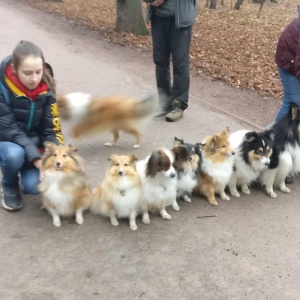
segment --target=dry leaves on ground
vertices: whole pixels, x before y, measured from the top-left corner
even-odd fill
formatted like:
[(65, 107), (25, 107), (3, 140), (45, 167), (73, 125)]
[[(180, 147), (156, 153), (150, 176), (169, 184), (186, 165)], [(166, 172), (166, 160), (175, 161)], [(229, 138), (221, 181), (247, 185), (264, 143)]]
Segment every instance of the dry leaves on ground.
[[(278, 38), (281, 32), (288, 23), (297, 16), (297, 8), (298, 2), (294, 0), (281, 0), (277, 3), (266, 2), (259, 19), (257, 16), (260, 4), (249, 3), (245, 1), (240, 10), (232, 10), (231, 6), (236, 2), (225, 2), (225, 6), (219, 3), (216, 10), (204, 9), (205, 0), (199, 0), (198, 5), (198, 12), (197, 21), (193, 28), (193, 34), (190, 54), (191, 66), (194, 75), (203, 75), (218, 79), (238, 88), (255, 90), (262, 96), (279, 97), (282, 93), (282, 89), (274, 59), (275, 52)], [(116, 1), (92, 0), (64, 0), (63, 3), (46, 0), (25, 0), (31, 5), (48, 12), (61, 15), (75, 21), (77, 25), (84, 26), (93, 31), (99, 31), (106, 40), (146, 51), (152, 51), (151, 36), (136, 36), (124, 33), (118, 35), (114, 30), (116, 15)]]

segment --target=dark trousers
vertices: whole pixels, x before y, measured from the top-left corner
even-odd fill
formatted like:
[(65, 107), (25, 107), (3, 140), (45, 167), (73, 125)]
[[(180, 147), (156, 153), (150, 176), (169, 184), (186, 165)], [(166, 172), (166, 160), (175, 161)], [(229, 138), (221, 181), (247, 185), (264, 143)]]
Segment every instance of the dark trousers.
[[(156, 81), (161, 103), (168, 109), (171, 105), (173, 100), (177, 99), (181, 101), (181, 109), (185, 110), (188, 106), (190, 80), (189, 69), (189, 55), (191, 36), (192, 26), (179, 29), (175, 28), (175, 17), (167, 18), (159, 17), (154, 15), (151, 21), (153, 48), (153, 59), (156, 66)], [(171, 81), (170, 66), (170, 59), (172, 56), (173, 74), (173, 85)]]

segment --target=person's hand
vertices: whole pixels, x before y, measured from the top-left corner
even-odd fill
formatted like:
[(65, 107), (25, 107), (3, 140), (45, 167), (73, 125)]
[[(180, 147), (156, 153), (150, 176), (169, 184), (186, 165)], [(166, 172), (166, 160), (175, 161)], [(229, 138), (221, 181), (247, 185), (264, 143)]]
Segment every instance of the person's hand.
[(43, 178), (43, 173), (42, 160), (40, 159), (38, 159), (34, 161), (33, 164), (37, 169), (39, 169), (40, 174), (39, 176), (41, 181)]
[(154, 6), (158, 6), (162, 5), (165, 1), (166, 0), (155, 0), (154, 2), (150, 3), (149, 4), (149, 5)]

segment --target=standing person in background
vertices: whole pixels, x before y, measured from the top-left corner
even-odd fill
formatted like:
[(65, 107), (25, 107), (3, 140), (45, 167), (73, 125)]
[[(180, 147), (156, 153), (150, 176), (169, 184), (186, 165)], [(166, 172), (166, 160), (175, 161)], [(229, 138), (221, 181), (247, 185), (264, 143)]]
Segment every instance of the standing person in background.
[(22, 201), (20, 192), (19, 181), (24, 192), (30, 194), (35, 194), (39, 193), (38, 186), (42, 170), (41, 156), (43, 151), (43, 142), (49, 141), (58, 144), (63, 144), (63, 137), (61, 132), (60, 121), (55, 96), (55, 92), (54, 79), (49, 76), (52, 70), (50, 65), (46, 64), (41, 49), (33, 43), (26, 41), (21, 41), (15, 48), (12, 55), (5, 58), (0, 65), (0, 164), (2, 175), (2, 185), (3, 195), (2, 204), (3, 208), (9, 211), (14, 211), (19, 210), (22, 206)]
[[(165, 115), (166, 121), (173, 122), (177, 121), (183, 116), (183, 112), (188, 106), (190, 80), (189, 69), (189, 54), (191, 38), (192, 26), (196, 19), (196, 0), (143, 0), (148, 3), (146, 20), (148, 24), (151, 20), (151, 24), (153, 47), (153, 59), (156, 66), (156, 79), (158, 91), (161, 103), (163, 107), (163, 115)], [(171, 56), (173, 67), (173, 82), (171, 82), (170, 69), (170, 60)]]
[[(289, 109), (292, 104), (296, 105), (300, 107), (300, 18), (298, 17), (289, 24), (280, 35), (277, 46), (275, 57), (275, 62), (277, 65), (283, 89), (283, 100), (282, 105), (275, 119), (275, 122), (279, 120), (288, 113)], [(287, 183), (293, 183), (293, 175), (289, 174), (284, 181)], [(300, 16), (300, 6), (298, 6), (298, 12), (299, 16)]]
[[(300, 17), (298, 17), (289, 24), (280, 35), (277, 46), (275, 57), (275, 61), (278, 67), (278, 70), (282, 84), (283, 90), (283, 102), (281, 107), (277, 115), (275, 120), (277, 121), (288, 112), (291, 104), (295, 104), (300, 107)], [(298, 12), (300, 12), (299, 7), (298, 5)]]

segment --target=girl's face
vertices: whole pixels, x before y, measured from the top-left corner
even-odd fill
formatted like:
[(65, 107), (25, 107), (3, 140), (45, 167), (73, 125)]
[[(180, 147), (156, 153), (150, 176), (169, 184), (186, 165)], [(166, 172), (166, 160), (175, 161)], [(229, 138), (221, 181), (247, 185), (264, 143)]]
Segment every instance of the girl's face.
[(26, 87), (30, 90), (34, 89), (38, 86), (42, 79), (43, 73), (43, 63), (42, 58), (39, 57), (29, 56), (22, 61), (18, 69), (17, 70), (12, 66), (15, 73), (23, 84)]

